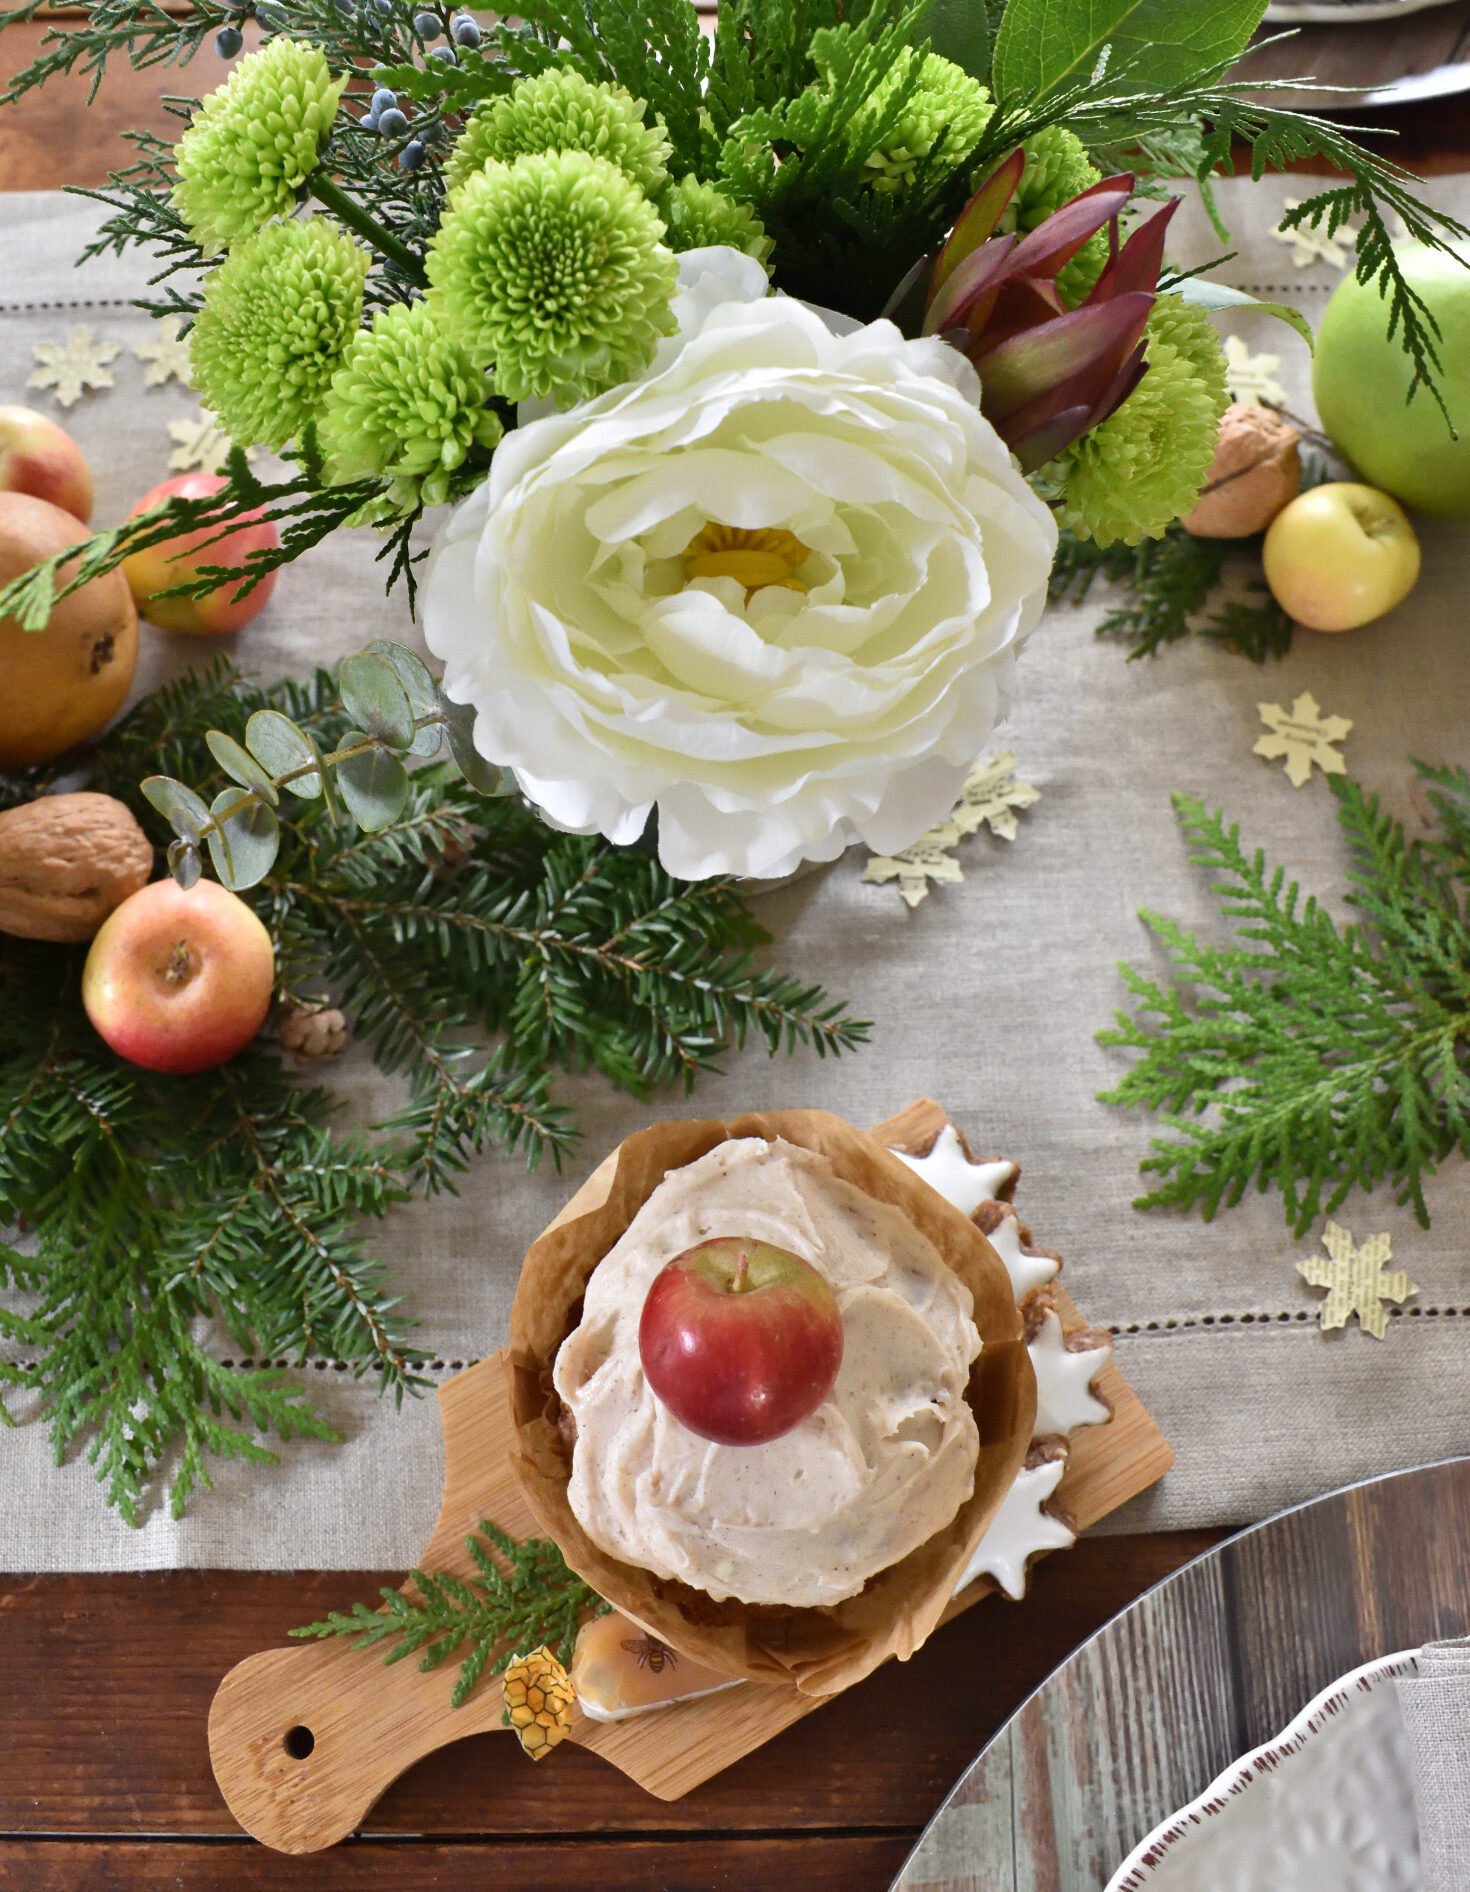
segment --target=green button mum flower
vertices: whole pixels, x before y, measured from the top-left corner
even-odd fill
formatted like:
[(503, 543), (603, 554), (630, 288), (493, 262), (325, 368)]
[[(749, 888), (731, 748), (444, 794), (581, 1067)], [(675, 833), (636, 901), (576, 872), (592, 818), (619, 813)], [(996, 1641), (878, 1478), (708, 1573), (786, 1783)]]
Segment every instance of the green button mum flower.
[(609, 161), (577, 151), (522, 157), (512, 164), (493, 163), (462, 184), (443, 218), (427, 257), (431, 304), (442, 327), (463, 343), (477, 364), (494, 363), (498, 391), (509, 400), (551, 396), (562, 407), (633, 377), (652, 361), (659, 337), (675, 331), (670, 305), (677, 278), (676, 260), (661, 243), (664, 226), (640, 190)]
[(510, 163), (523, 156), (574, 150), (608, 159), (651, 198), (667, 183), (666, 162), (670, 148), (661, 130), (644, 125), (645, 104), (613, 84), (593, 84), (571, 68), (554, 68), (519, 82), (509, 96), (479, 106), (452, 149), (444, 171), (450, 190), (491, 162)]
[(223, 265), (208, 279), (202, 308), (191, 335), (190, 358), (194, 388), (237, 443), (279, 449), (315, 416), (344, 352), (359, 329), (369, 256), (324, 217), (271, 224), (235, 247)]
[(676, 254), (699, 247), (729, 245), (764, 263), (775, 245), (749, 207), (737, 201), (712, 184), (701, 182), (691, 173), (669, 188), (660, 200), (659, 209), (667, 227), (666, 244)]
[[(913, 183), (917, 164), (932, 154), (954, 166), (960, 163), (977, 144), (995, 109), (986, 88), (948, 59), (933, 53), (924, 56), (917, 86), (894, 125), (884, 133), (881, 147), (870, 152), (865, 160), (874, 188), (894, 194)], [(886, 110), (901, 76), (897, 67), (873, 95), (862, 116), (875, 121)]]
[(171, 198), (203, 252), (210, 256), (289, 211), (303, 182), (315, 168), (347, 78), (332, 79), (324, 52), (316, 45), (281, 38), (244, 58), (222, 87), (209, 95), (175, 149), (177, 180)]
[(358, 333), (335, 376), (319, 424), (319, 440), (333, 484), (383, 474), (393, 479), (390, 497), (400, 508), (440, 504), (450, 496), (454, 477), (474, 446), (493, 448), (504, 430), (494, 412), (486, 406), (487, 378), (458, 343), (441, 333), (425, 303), (380, 309), (370, 330)]
[(1209, 473), (1226, 404), (1225, 363), (1218, 337), (1204, 312), (1173, 295), (1158, 298), (1147, 329), (1148, 372), (1121, 407), (1049, 465), (1047, 473), (1063, 483), (1058, 523), (1102, 546), (1161, 537), (1171, 521), (1190, 509)]

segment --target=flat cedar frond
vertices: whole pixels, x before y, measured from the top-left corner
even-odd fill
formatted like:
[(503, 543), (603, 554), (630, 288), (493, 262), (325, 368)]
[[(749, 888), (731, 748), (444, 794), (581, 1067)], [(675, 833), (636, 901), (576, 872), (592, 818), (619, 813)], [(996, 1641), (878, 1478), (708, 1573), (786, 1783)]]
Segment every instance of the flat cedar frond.
[(377, 1611), (360, 1602), (349, 1612), (333, 1612), (322, 1621), (288, 1631), (295, 1638), (355, 1637), (354, 1649), (394, 1643), (383, 1662), (388, 1666), (424, 1649), (418, 1667), (427, 1673), (469, 1642), (450, 1705), (460, 1707), (484, 1672), (499, 1675), (517, 1655), (544, 1644), (565, 1664), (569, 1663), (581, 1621), (608, 1613), (609, 1605), (569, 1570), (553, 1542), (535, 1537), (518, 1543), (486, 1520), (477, 1533), (465, 1541), (480, 1575), (467, 1581), (447, 1573), (409, 1572), (417, 1597), (385, 1587), (380, 1592), (386, 1607)]
[(1470, 1155), (1470, 907), (1459, 890), (1470, 884), (1470, 780), (1462, 772), (1418, 766), (1442, 818), (1440, 838), (1411, 840), (1354, 781), (1331, 782), (1352, 861), (1349, 898), (1365, 918), (1342, 930), (1259, 852), (1247, 856), (1234, 827), (1189, 796), (1174, 798), (1195, 861), (1210, 871), (1223, 914), (1235, 924), (1237, 942), (1217, 947), (1155, 913), (1141, 915), (1174, 964), (1173, 980), (1163, 986), (1126, 965), (1119, 968), (1136, 1004), (1098, 1042), (1137, 1050), (1138, 1060), (1102, 1101), (1154, 1109), (1174, 1136), (1154, 1140), (1142, 1168), (1164, 1180), (1136, 1206), (1198, 1207), (1205, 1218), (1240, 1199), (1249, 1184), (1279, 1189), (1295, 1234), (1340, 1205), (1351, 1188), (1388, 1181), (1428, 1227), (1423, 1181), (1454, 1148)]
[(1051, 598), (1084, 601), (1098, 576), (1129, 589), (1133, 601), (1111, 608), (1098, 625), (1096, 635), (1121, 639), (1129, 645), (1129, 661), (1158, 654), (1163, 647), (1192, 635), (1221, 644), (1260, 663), (1287, 654), (1293, 637), (1293, 623), (1258, 579), (1249, 588), (1261, 596), (1224, 601), (1201, 621), (1200, 617), (1220, 583), (1230, 558), (1258, 553), (1263, 535), (1241, 540), (1195, 539), (1176, 522), (1157, 540), (1144, 540), (1134, 548), (1118, 542), (1105, 548), (1063, 530), (1050, 579)]

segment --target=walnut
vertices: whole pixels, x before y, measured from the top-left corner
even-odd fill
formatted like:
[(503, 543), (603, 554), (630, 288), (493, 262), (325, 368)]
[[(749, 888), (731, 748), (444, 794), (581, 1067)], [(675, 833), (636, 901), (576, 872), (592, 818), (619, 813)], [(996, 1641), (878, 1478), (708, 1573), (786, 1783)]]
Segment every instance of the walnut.
[(305, 1061), (340, 1056), (346, 1049), (350, 1040), (350, 1028), (343, 1012), (318, 1001), (305, 1003), (289, 1001), (282, 1008), (279, 1021), (279, 1037), (282, 1048)]
[(126, 805), (107, 795), (91, 791), (48, 795), (0, 814), (0, 933), (55, 942), (76, 943), (90, 940), (113, 909), (149, 882), (155, 850)]
[(1226, 409), (1209, 478), (1193, 510), (1180, 521), (1191, 535), (1208, 538), (1243, 538), (1264, 530), (1299, 490), (1301, 473), (1298, 431), (1275, 412), (1253, 403), (1237, 403)]

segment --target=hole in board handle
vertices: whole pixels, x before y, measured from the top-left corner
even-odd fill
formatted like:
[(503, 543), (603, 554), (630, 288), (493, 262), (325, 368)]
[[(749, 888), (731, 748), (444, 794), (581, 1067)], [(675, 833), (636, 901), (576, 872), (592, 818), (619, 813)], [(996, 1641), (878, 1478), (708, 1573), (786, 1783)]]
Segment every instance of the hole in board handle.
[(315, 1738), (311, 1729), (299, 1723), (287, 1731), (283, 1739), (283, 1747), (288, 1756), (296, 1760), (304, 1760), (312, 1754), (315, 1744)]

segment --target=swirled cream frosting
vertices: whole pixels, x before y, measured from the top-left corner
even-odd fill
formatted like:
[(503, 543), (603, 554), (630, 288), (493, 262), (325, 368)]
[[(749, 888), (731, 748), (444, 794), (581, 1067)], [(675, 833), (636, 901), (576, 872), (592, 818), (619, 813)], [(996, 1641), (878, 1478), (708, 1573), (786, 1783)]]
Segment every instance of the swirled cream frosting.
[[(947, 1525), (972, 1491), (979, 1441), (964, 1389), (981, 1345), (970, 1292), (924, 1235), (899, 1212), (837, 1177), (824, 1157), (782, 1140), (738, 1139), (667, 1175), (589, 1279), (581, 1322), (557, 1352), (553, 1382), (577, 1424), (568, 1501), (585, 1532), (607, 1553), (726, 1600), (808, 1607), (838, 1603)], [(726, 1446), (703, 1440), (674, 1418), (648, 1386), (640, 1361), (637, 1332), (645, 1295), (664, 1264), (699, 1241), (727, 1234), (765, 1241), (808, 1260), (834, 1289), (844, 1328), (844, 1355), (834, 1388), (820, 1407), (790, 1432), (761, 1446)]]

